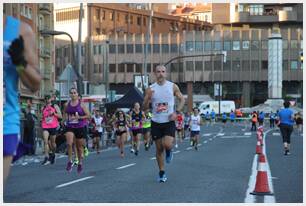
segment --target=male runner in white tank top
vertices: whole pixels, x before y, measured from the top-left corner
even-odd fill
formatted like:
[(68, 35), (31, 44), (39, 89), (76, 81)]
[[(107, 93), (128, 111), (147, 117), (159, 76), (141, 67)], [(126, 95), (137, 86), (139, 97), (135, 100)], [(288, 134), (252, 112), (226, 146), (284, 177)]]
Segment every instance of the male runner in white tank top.
[(175, 125), (176, 113), (174, 109), (174, 95), (179, 99), (179, 103), (177, 107), (177, 111), (181, 111), (183, 107), (185, 102), (184, 98), (177, 85), (171, 82), (166, 80), (166, 70), (165, 66), (159, 65), (155, 69), (156, 82), (149, 87), (146, 91), (144, 99), (144, 110), (149, 109), (149, 104), (152, 103), (152, 121), (151, 128), (152, 138), (155, 142), (156, 146), (156, 158), (159, 168), (159, 175), (158, 182), (165, 182), (167, 179), (164, 168), (164, 158), (163, 160), (164, 149), (166, 152), (166, 161), (168, 164), (172, 160), (173, 156), (172, 150), (176, 127)]

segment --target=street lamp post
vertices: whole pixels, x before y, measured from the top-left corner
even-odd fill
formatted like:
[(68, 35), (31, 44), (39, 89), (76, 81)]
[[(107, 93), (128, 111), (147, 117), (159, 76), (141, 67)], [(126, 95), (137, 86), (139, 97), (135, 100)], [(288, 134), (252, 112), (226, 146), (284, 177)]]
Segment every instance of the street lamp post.
[(39, 32), (43, 35), (49, 35), (53, 36), (60, 35), (65, 35), (69, 36), (71, 43), (71, 59), (72, 66), (74, 70), (77, 75), (78, 79), (77, 80), (77, 85), (78, 93), (81, 94), (82, 88), (82, 78), (78, 71), (76, 67), (77, 66), (76, 63), (74, 49), (74, 42), (72, 36), (68, 33), (63, 31), (47, 30), (43, 30)]

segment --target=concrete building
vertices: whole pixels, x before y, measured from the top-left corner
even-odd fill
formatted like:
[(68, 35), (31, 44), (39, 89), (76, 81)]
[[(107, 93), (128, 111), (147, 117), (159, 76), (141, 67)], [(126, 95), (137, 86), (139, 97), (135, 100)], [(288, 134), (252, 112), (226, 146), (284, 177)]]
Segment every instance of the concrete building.
[[(184, 94), (200, 94), (214, 96), (214, 84), (221, 82), (223, 88), (222, 99), (234, 100), (237, 106), (253, 106), (264, 102), (268, 97), (268, 39), (272, 32), (279, 31), (283, 39), (283, 97), (294, 97), (300, 104), (302, 100), (302, 65), (298, 58), (303, 46), (302, 35), (303, 31), (301, 13), (302, 4), (263, 4), (261, 6), (250, 4), (212, 4), (212, 22), (216, 23), (213, 30), (208, 29), (200, 31), (195, 29), (173, 32), (156, 29), (162, 27), (157, 24), (153, 30), (149, 44), (147, 63), (147, 70), (150, 75), (150, 83), (153, 79), (153, 69), (156, 65), (165, 63), (170, 59), (178, 56), (206, 54), (212, 56), (187, 58), (172, 62), (169, 66), (169, 79), (178, 84)], [(120, 94), (125, 93), (134, 82), (134, 76), (143, 74), (143, 63), (145, 44), (145, 34), (138, 31), (145, 31), (145, 27), (143, 30), (126, 26), (130, 32), (120, 32), (93, 36), (98, 33), (93, 29), (88, 32), (89, 37), (84, 46), (84, 51), (82, 59), (85, 79), (92, 83), (104, 83), (107, 75), (111, 90), (115, 90)], [(64, 67), (63, 60), (69, 58), (62, 54), (66, 52), (64, 47), (58, 47), (56, 66), (59, 71)], [(222, 63), (222, 58), (213, 54), (219, 54), (223, 51), (227, 51), (226, 62)], [(246, 16), (248, 11), (249, 18), (237, 18), (241, 12)], [(260, 8), (258, 14), (256, 8)], [(261, 12), (261, 8), (267, 13)], [(91, 25), (95, 25), (94, 20)], [(105, 39), (109, 40), (108, 44)]]
[(4, 15), (11, 15), (19, 19), (24, 22), (28, 23), (32, 28), (35, 34), (37, 50), (39, 62), (39, 69), (43, 79), (41, 83), (41, 87), (39, 91), (34, 94), (21, 83), (19, 84), (20, 98), (21, 103), (24, 108), (28, 101), (33, 103), (33, 106), (38, 110), (42, 103), (45, 94), (50, 94), (54, 87), (55, 76), (54, 73), (54, 62), (55, 58), (54, 45), (52, 42), (52, 37), (44, 37), (40, 34), (40, 30), (47, 29), (53, 30), (54, 25), (53, 16), (53, 4), (45, 4), (15, 3), (7, 3), (3, 4)]

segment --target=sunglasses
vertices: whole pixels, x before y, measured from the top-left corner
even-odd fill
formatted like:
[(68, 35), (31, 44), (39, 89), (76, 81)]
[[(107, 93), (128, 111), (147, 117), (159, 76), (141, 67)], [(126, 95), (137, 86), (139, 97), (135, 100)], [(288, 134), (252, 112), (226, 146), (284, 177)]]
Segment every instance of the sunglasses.
[(165, 73), (167, 71), (157, 71), (157, 73)]

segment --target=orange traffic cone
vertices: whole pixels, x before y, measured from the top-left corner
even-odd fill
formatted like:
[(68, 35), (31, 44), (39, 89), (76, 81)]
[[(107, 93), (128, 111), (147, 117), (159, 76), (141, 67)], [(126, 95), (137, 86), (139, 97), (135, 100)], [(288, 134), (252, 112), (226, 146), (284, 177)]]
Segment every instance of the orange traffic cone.
[(262, 148), (260, 144), (260, 141), (257, 141), (256, 150), (256, 154), (262, 154)]
[(266, 168), (266, 161), (265, 156), (266, 155), (262, 154), (260, 155), (259, 156), (259, 161), (257, 167), (257, 172), (256, 183), (254, 191), (249, 194), (256, 195), (273, 195), (269, 188), (268, 179)]
[(261, 132), (257, 131), (257, 140), (260, 141), (260, 145), (263, 146), (263, 137)]

